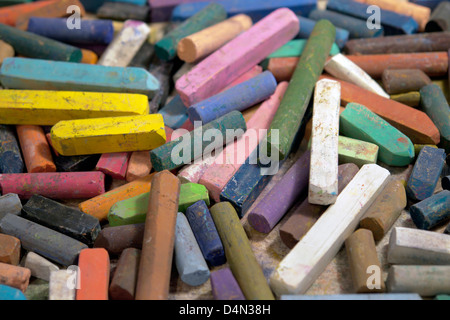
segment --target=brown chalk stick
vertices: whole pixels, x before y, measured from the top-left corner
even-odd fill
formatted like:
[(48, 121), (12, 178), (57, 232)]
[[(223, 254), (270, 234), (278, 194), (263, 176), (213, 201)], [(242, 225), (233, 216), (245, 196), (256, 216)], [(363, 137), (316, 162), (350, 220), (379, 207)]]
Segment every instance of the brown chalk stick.
[(12, 265), (3, 263), (0, 263), (0, 284), (8, 286), (19, 289), (23, 292), (25, 292), (29, 284), (30, 276), (31, 278), (31, 273), (30, 269)]
[(109, 295), (110, 299), (115, 300), (134, 300), (135, 291), (140, 259), (141, 250), (134, 248), (126, 248), (122, 253), (119, 260), (112, 279), (109, 290)]
[(20, 256), (21, 244), (19, 239), (15, 237), (8, 235), (4, 234), (0, 234), (0, 263), (4, 263), (14, 265), (18, 265), (20, 261)]
[(149, 207), (146, 219), (143, 243), (136, 290), (135, 300), (167, 300), (168, 298), (173, 255), (175, 236), (175, 229), (179, 203), (180, 183), (179, 179), (167, 170), (155, 174), (152, 183), (152, 188), (150, 192)]

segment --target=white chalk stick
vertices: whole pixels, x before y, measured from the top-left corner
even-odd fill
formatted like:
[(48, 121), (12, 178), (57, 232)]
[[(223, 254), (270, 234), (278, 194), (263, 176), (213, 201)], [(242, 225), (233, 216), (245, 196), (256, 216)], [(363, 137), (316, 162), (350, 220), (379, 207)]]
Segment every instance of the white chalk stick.
[(50, 276), (49, 287), (49, 300), (75, 300), (76, 294), (77, 272), (74, 270), (60, 270), (51, 272)]
[(60, 270), (58, 269), (60, 268), (43, 257), (33, 252), (28, 252), (24, 260), (24, 267), (30, 269), (31, 275), (37, 278), (42, 280), (49, 281), (51, 272)]
[(150, 29), (147, 24), (139, 21), (127, 20), (124, 24), (123, 28), (108, 46), (106, 50), (99, 59), (98, 64), (103, 66), (126, 67), (128, 66), (143, 44), (148, 38), (150, 33)]
[(338, 171), (339, 153), (339, 118), (341, 91), (341, 87), (339, 82), (330, 80), (322, 80), (316, 83), (314, 102), (312, 134), (311, 141), (311, 154), (310, 167), (309, 190), (308, 200), (310, 204), (325, 205), (334, 204), (338, 196)]
[(396, 227), (392, 232), (390, 238), (388, 252), (388, 262), (392, 264), (407, 265), (450, 265), (450, 236), (435, 232), (408, 228)]
[(354, 231), (367, 210), (386, 185), (390, 175), (389, 171), (375, 164), (370, 164), (364, 166), (338, 197), (336, 203), (328, 208), (327, 210), (304, 237), (280, 263), (270, 278), (271, 287), (278, 296), (292, 294), (296, 295), (304, 294), (325, 269), (339, 251), (345, 241)]
[(363, 70), (357, 65), (350, 60), (342, 54), (338, 54), (334, 56), (326, 63), (324, 68), (326, 72), (339, 79), (345, 81), (350, 82), (360, 87), (370, 91), (386, 98), (390, 99), (390, 95), (387, 94), (384, 89)]

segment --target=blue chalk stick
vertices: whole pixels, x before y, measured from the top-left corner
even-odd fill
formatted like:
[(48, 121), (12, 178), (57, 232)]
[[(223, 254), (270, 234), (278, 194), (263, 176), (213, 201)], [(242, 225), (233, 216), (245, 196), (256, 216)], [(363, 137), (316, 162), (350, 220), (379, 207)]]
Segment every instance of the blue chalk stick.
[(352, 17), (332, 11), (326, 10), (314, 10), (309, 14), (309, 18), (317, 21), (322, 19), (329, 20), (335, 27), (342, 28), (349, 31), (351, 39), (365, 38), (380, 37), (384, 35), (384, 29), (381, 25), (380, 29), (369, 29), (367, 26), (367, 20), (364, 20)]
[(145, 69), (132, 67), (126, 68), (64, 62), (22, 58), (7, 58), (4, 61), (0, 70), (0, 81), (5, 88), (14, 89), (43, 90), (78, 91), (99, 92), (108, 92), (144, 94), (152, 98), (160, 86), (159, 81)]
[(182, 101), (180, 95), (177, 94), (174, 98), (161, 109), (160, 109), (158, 113), (163, 115), (165, 125), (175, 130), (181, 127), (185, 123), (188, 118), (187, 108)]
[(14, 126), (0, 125), (0, 139), (1, 143), (0, 148), (0, 173), (8, 174), (15, 173), (23, 173), (25, 168), (24, 162), (22, 158), (21, 151), (16, 135), (16, 131)]
[(186, 216), (199, 245), (205, 259), (211, 266), (219, 266), (225, 264), (226, 260), (224, 248), (213, 220), (208, 208), (205, 202), (202, 200), (197, 202), (186, 210)]
[[(290, 9), (298, 15), (307, 16), (311, 11), (317, 7), (317, 0), (279, 0), (275, 1), (271, 0), (220, 0), (215, 2), (224, 6), (229, 17), (239, 14), (245, 14), (251, 17), (255, 23), (277, 9), (285, 7)], [(196, 2), (194, 3), (179, 4), (173, 11), (172, 16), (172, 21), (184, 21), (197, 13), (212, 2)]]
[(424, 230), (429, 230), (433, 228), (441, 223), (450, 219), (450, 191), (445, 190), (428, 198), (410, 207), (410, 214), (413, 221), (418, 228)]
[(21, 290), (4, 285), (0, 285), (0, 300), (3, 301), (23, 300), (27, 300), (25, 296), (22, 292)]
[(446, 155), (445, 150), (425, 146), (419, 154), (410, 177), (408, 181), (406, 190), (409, 198), (418, 201), (424, 200), (432, 196), (435, 190), (444, 166)]
[[(314, 28), (317, 22), (317, 21), (304, 17), (298, 17), (300, 22), (300, 30), (298, 36), (297, 34), (297, 38), (304, 39), (308, 39)], [(349, 39), (350, 35), (350, 31), (340, 28), (336, 28), (336, 37), (335, 41), (341, 50), (342, 49), (346, 46), (345, 45)]]
[[(380, 23), (383, 27), (386, 35), (392, 35), (411, 34), (416, 33), (419, 27), (418, 23), (411, 17), (391, 11), (380, 9)], [(351, 0), (329, 0), (327, 4), (327, 10), (333, 11), (367, 21), (373, 15), (373, 11), (370, 10), (370, 5)]]
[(204, 125), (234, 110), (243, 111), (252, 106), (267, 99), (275, 92), (277, 86), (277, 82), (271, 71), (267, 71), (212, 97), (207, 99), (188, 108), (188, 114), (191, 122), (202, 121)]
[(27, 31), (56, 40), (72, 44), (102, 44), (106, 45), (110, 43), (114, 37), (114, 28), (111, 20), (80, 20), (80, 29), (69, 29), (67, 26), (67, 18), (44, 18), (30, 17)]

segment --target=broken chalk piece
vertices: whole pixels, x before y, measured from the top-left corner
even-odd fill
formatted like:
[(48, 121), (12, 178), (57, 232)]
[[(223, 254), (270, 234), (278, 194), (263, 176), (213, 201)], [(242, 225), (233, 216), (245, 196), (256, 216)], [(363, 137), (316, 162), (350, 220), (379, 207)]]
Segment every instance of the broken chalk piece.
[(142, 245), (145, 223), (140, 224), (136, 224), (114, 227), (108, 227), (103, 229), (99, 234), (94, 244), (94, 248), (103, 248), (107, 250), (111, 256), (119, 256), (124, 250), (128, 248), (132, 248), (141, 249)]
[(426, 146), (421, 151), (418, 156), (411, 174), (408, 180), (407, 188), (406, 189), (408, 197), (415, 201), (421, 201), (431, 197), (434, 193), (445, 163), (446, 152), (442, 149), (438, 149)]
[(431, 230), (436, 226), (450, 218), (450, 191), (444, 190), (410, 207), (410, 214), (413, 221), (418, 228), (424, 230)]
[(131, 154), (130, 152), (121, 152), (117, 153), (106, 153), (102, 154), (100, 158), (95, 167), (95, 170), (102, 172), (106, 175), (110, 176), (114, 179), (121, 180), (125, 180)]
[(109, 289), (109, 298), (112, 300), (134, 300), (136, 285), (136, 281), (139, 270), (139, 266), (141, 253), (141, 249), (131, 248), (126, 248), (121, 254), (114, 272)]
[(378, 157), (379, 160), (390, 166), (405, 166), (410, 164), (414, 159), (414, 146), (409, 138), (380, 117), (364, 106), (353, 103), (349, 103), (340, 116), (340, 130), (341, 134), (348, 137), (362, 140), (376, 144), (380, 147)]
[(8, 235), (4, 234), (0, 234), (0, 262), (13, 265), (19, 265), (21, 254), (21, 244), (19, 239), (13, 236)]
[(378, 159), (379, 147), (375, 144), (363, 141), (342, 136), (339, 136), (339, 147), (338, 151), (339, 155), (339, 163), (342, 164), (349, 163), (353, 163), (360, 167), (366, 164), (376, 164)]
[[(145, 94), (151, 99), (159, 89), (160, 85), (158, 80), (145, 69), (132, 67), (127, 68), (75, 63), (24, 58), (9, 58), (5, 59), (0, 70), (0, 80), (4, 88), (15, 89), (38, 90), (75, 91), (98, 92), (128, 93)], [(47, 71), (52, 69), (52, 73)]]
[(60, 270), (58, 269), (60, 268), (43, 257), (33, 252), (28, 252), (25, 257), (23, 266), (31, 271), (32, 276), (45, 281), (50, 281), (50, 276), (51, 272)]
[(31, 275), (31, 271), (28, 269), (23, 267), (11, 265), (10, 264), (0, 263), (0, 273), (2, 276), (0, 279), (0, 285), (4, 285), (12, 287), (20, 290), (24, 293), (28, 287)]
[(224, 268), (217, 270), (212, 271), (210, 277), (212, 292), (213, 296), (215, 300), (223, 301), (246, 300), (238, 284), (231, 271), (228, 267), (224, 267)]
[(51, 138), (53, 147), (62, 155), (68, 156), (92, 154), (107, 153), (113, 153), (151, 150), (157, 148), (166, 143), (166, 137), (162, 115), (155, 114), (140, 116), (131, 116), (91, 119), (86, 119), (67, 121), (62, 121), (53, 126), (51, 132)]
[(20, 199), (18, 195), (13, 193), (9, 193), (2, 196), (0, 198), (0, 220), (7, 214), (20, 215), (21, 213), (22, 208), (22, 204)]
[(179, 208), (179, 212), (185, 213), (188, 207), (192, 206), (194, 204), (199, 201), (203, 200), (208, 207), (210, 202), (208, 190), (201, 184), (187, 183), (181, 185), (180, 189)]
[(330, 206), (327, 210), (303, 238), (280, 263), (270, 278), (270, 284), (275, 293), (280, 296), (286, 294), (304, 294), (335, 256), (344, 242), (358, 226), (359, 221), (387, 183), (390, 175), (389, 171), (377, 165), (365, 165), (341, 193), (334, 205)]
[(108, 293), (110, 278), (110, 260), (108, 252), (102, 248), (96, 248), (90, 249), (84, 249), (80, 252), (78, 264), (79, 270), (79, 280), (80, 285), (76, 292), (76, 300), (108, 300)]
[(416, 69), (386, 69), (383, 73), (382, 78), (382, 82), (384, 87), (389, 95), (399, 94), (411, 92), (415, 91), (419, 91), (425, 86), (431, 84), (431, 80), (422, 70)]
[[(150, 155), (149, 151), (137, 151), (131, 153), (129, 160), (125, 178), (126, 178), (126, 181), (131, 182), (149, 175), (152, 171), (152, 167)], [(166, 131), (167, 140), (170, 141)]]

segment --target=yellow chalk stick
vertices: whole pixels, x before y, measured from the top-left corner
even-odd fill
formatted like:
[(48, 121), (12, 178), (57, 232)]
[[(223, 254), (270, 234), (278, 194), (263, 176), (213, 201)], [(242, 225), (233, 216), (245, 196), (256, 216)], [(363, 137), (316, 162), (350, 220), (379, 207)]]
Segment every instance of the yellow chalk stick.
[(158, 114), (151, 114), (151, 115), (87, 119), (67, 121), (62, 121), (53, 126), (51, 132), (51, 138), (53, 146), (60, 155), (68, 156), (122, 152), (143, 151), (152, 150), (166, 143), (165, 127), (162, 115)]
[(63, 120), (68, 120), (111, 117), (141, 115), (148, 114), (149, 110), (148, 96), (137, 94), (82, 92), (52, 91), (26, 90), (0, 90), (0, 124), (21, 125), (53, 125)]

